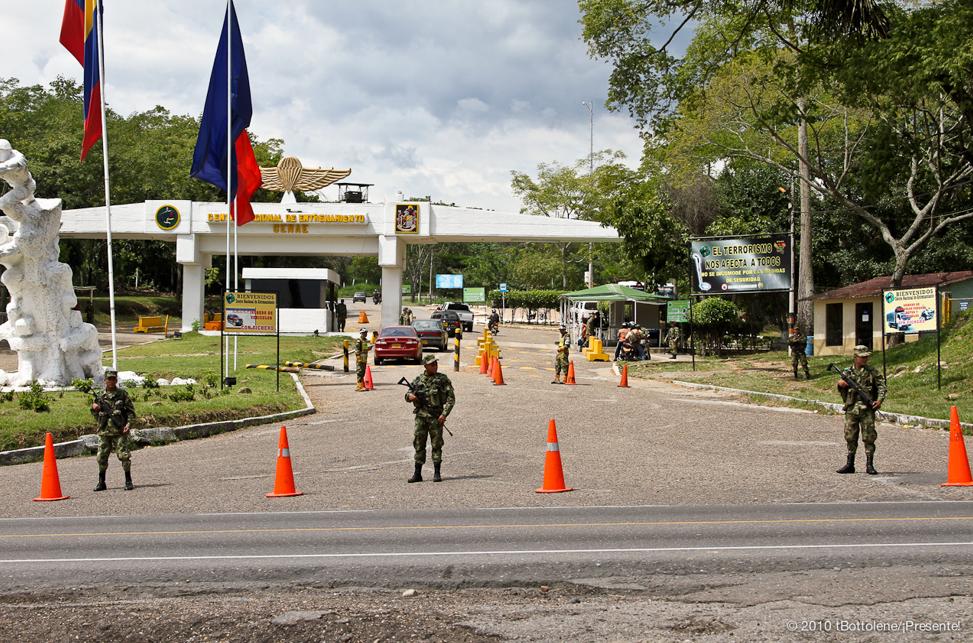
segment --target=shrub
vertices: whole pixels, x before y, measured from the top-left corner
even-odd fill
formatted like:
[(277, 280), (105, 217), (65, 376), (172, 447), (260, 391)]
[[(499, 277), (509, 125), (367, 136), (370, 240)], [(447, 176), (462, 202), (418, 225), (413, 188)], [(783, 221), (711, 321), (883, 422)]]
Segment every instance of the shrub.
[(18, 397), (18, 403), (20, 408), (24, 410), (32, 410), (37, 413), (50, 411), (49, 399), (42, 387), (38, 382), (34, 381), (28, 390), (21, 393)]
[(93, 391), (94, 387), (94, 382), (91, 378), (86, 379), (82, 379), (74, 379), (71, 383), (71, 387), (84, 394), (89, 394)]
[(145, 375), (141, 386), (146, 389), (158, 389), (160, 386), (155, 378)]
[(692, 307), (692, 320), (695, 332), (703, 338), (702, 346), (704, 355), (707, 348), (715, 349), (718, 354), (722, 352), (724, 335), (731, 334), (737, 331), (740, 327), (740, 309), (730, 300), (715, 296), (705, 298), (697, 304)]
[(196, 391), (194, 385), (188, 384), (183, 387), (176, 388), (167, 395), (170, 400), (176, 402), (188, 402), (194, 400)]

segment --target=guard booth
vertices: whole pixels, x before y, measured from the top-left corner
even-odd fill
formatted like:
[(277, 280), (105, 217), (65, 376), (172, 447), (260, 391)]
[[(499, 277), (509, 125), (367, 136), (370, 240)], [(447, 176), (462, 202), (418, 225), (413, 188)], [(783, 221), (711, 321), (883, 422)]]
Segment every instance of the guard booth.
[(316, 331), (323, 333), (335, 331), (334, 306), (341, 276), (329, 269), (281, 268), (244, 268), (242, 272), (245, 292), (274, 292), (277, 296), (281, 334), (309, 334)]

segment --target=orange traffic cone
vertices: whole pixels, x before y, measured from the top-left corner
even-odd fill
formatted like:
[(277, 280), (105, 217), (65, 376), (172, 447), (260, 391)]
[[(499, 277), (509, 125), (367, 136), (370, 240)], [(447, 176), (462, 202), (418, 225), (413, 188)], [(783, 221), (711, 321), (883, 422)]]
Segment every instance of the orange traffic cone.
[(39, 502), (64, 500), (70, 497), (62, 495), (54, 450), (53, 439), (52, 433), (48, 432), (45, 439), (45, 445), (42, 475), (41, 492), (39, 497), (32, 499)]
[(630, 387), (628, 383), (628, 367), (626, 363), (623, 367), (620, 380), (618, 387), (626, 388)]
[(488, 373), (489, 366), (488, 362), (489, 360), (489, 356), (485, 350), (480, 350), (480, 358), (479, 373), (484, 375)]
[(950, 438), (948, 461), (948, 472), (947, 481), (940, 486), (973, 486), (973, 480), (964, 440), (957, 407), (955, 405), (951, 407)]
[(278, 497), (287, 497), (303, 495), (303, 493), (295, 489), (295, 485), (287, 436), (286, 427), (282, 425), (279, 437), (278, 453), (275, 483), (273, 492), (265, 494), (267, 498)]
[(370, 365), (366, 365), (365, 373), (363, 379), (363, 383), (366, 390), (374, 390), (374, 386)]
[(575, 373), (575, 369), (573, 359), (569, 363), (567, 374), (564, 383), (568, 385), (576, 385)]
[(571, 491), (574, 489), (565, 486), (563, 473), (556, 430), (555, 420), (551, 419), (549, 423), (547, 441), (547, 446), (542, 487), (535, 490), (538, 493), (555, 493)]
[(502, 368), (501, 363), (498, 358), (495, 358), (494, 374), (493, 381), (493, 385), (505, 385), (503, 377)]
[(492, 380), (494, 379), (495, 364), (497, 360), (492, 354), (489, 358), (489, 362), (487, 372), (487, 377)]
[(358, 323), (362, 324), (366, 324), (370, 322), (365, 311), (361, 310), (359, 314), (358, 321)]

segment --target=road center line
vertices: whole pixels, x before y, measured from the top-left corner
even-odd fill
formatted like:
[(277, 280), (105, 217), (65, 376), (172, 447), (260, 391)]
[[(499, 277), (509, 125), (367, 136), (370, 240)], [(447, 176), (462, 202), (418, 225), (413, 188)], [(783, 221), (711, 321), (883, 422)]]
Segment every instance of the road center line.
[(83, 563), (223, 560), (311, 559), (396, 558), (421, 557), (464, 557), (489, 556), (606, 554), (698, 552), (801, 550), (854, 549), (871, 548), (919, 548), (942, 547), (973, 547), (973, 542), (917, 542), (913, 543), (865, 543), (843, 544), (773, 545), (692, 547), (628, 548), (557, 549), (519, 550), (442, 551), (434, 552), (423, 551), (413, 552), (372, 552), (316, 554), (252, 554), (230, 555), (164, 556), (34, 559), (0, 559), (0, 565), (52, 563)]
[(870, 517), (749, 520), (645, 521), (545, 523), (479, 524), (462, 524), (392, 525), (349, 527), (292, 527), (145, 531), (89, 532), (0, 534), (0, 539), (89, 537), (94, 536), (174, 536), (230, 534), (291, 533), (322, 533), (448, 530), (507, 530), (545, 528), (552, 529), (577, 528), (614, 528), (637, 527), (754, 525), (791, 525), (802, 524), (884, 522), (940, 522), (973, 521), (973, 516), (928, 516), (924, 517)]

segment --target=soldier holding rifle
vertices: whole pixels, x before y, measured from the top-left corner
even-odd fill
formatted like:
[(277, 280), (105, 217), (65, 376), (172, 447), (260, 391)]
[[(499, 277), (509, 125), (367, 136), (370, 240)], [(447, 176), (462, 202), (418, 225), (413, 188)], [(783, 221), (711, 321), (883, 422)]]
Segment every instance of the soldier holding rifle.
[(884, 401), (887, 391), (886, 383), (882, 375), (867, 362), (871, 353), (865, 345), (857, 345), (854, 349), (854, 361), (852, 367), (839, 371), (833, 364), (829, 365), (829, 370), (837, 372), (841, 378), (838, 383), (838, 389), (844, 403), (844, 429), (848, 452), (846, 465), (838, 470), (839, 475), (856, 473), (854, 463), (860, 434), (866, 453), (866, 474), (877, 475), (874, 465), (874, 456), (877, 433), (875, 425), (875, 416)]

